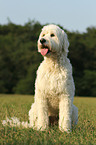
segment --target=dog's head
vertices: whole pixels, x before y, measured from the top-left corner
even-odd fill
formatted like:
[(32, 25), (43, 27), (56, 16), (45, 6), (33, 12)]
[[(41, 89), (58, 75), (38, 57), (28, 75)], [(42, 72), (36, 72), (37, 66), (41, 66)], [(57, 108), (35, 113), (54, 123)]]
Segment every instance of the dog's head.
[(44, 56), (49, 57), (47, 56), (51, 56), (55, 54), (65, 53), (66, 56), (68, 52), (69, 41), (68, 43), (67, 34), (62, 29), (55, 25), (51, 24), (51, 25), (44, 26), (41, 33), (40, 34), (38, 41), (38, 52), (39, 52)]

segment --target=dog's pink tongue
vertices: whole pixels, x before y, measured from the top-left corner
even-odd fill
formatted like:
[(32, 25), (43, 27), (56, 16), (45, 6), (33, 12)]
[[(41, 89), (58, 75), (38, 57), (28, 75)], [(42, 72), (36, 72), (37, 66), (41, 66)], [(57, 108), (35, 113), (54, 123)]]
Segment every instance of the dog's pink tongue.
[(43, 48), (45, 49), (41, 49), (41, 53), (43, 56), (47, 54), (48, 50), (47, 48)]

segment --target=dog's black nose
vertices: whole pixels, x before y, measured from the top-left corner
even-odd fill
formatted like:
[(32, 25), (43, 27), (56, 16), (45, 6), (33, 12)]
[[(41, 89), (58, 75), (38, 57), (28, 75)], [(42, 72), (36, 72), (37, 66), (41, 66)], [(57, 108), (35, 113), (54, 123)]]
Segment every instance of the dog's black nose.
[(40, 39), (41, 44), (45, 43), (47, 41), (43, 38)]

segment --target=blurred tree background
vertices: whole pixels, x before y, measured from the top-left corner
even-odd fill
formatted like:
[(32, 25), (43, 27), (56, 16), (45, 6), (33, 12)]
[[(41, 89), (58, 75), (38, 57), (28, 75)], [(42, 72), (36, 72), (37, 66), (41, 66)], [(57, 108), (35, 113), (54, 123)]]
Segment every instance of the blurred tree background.
[[(7, 93), (28, 94), (34, 94), (34, 87), (36, 75), (36, 70), (37, 70), (40, 63), (43, 59), (43, 58), (37, 51), (37, 42), (41, 29), (44, 26), (39, 23), (40, 22), (34, 21), (30, 21), (23, 26), (14, 24), (10, 21), (5, 25), (0, 25), (0, 93)], [(59, 26), (65, 30), (68, 36), (70, 44), (68, 57), (70, 58), (73, 68), (73, 76), (75, 81), (76, 91), (76, 95), (81, 96), (96, 96), (96, 29), (95, 27), (87, 28), (85, 33), (74, 32), (70, 32), (59, 25)]]

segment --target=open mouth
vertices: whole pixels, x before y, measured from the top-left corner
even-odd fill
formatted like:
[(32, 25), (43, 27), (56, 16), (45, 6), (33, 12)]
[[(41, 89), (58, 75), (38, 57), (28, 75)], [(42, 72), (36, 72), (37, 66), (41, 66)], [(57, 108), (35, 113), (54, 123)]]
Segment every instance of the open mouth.
[(50, 48), (46, 45), (42, 45), (41, 50), (41, 54), (44, 56), (51, 52), (49, 49)]

